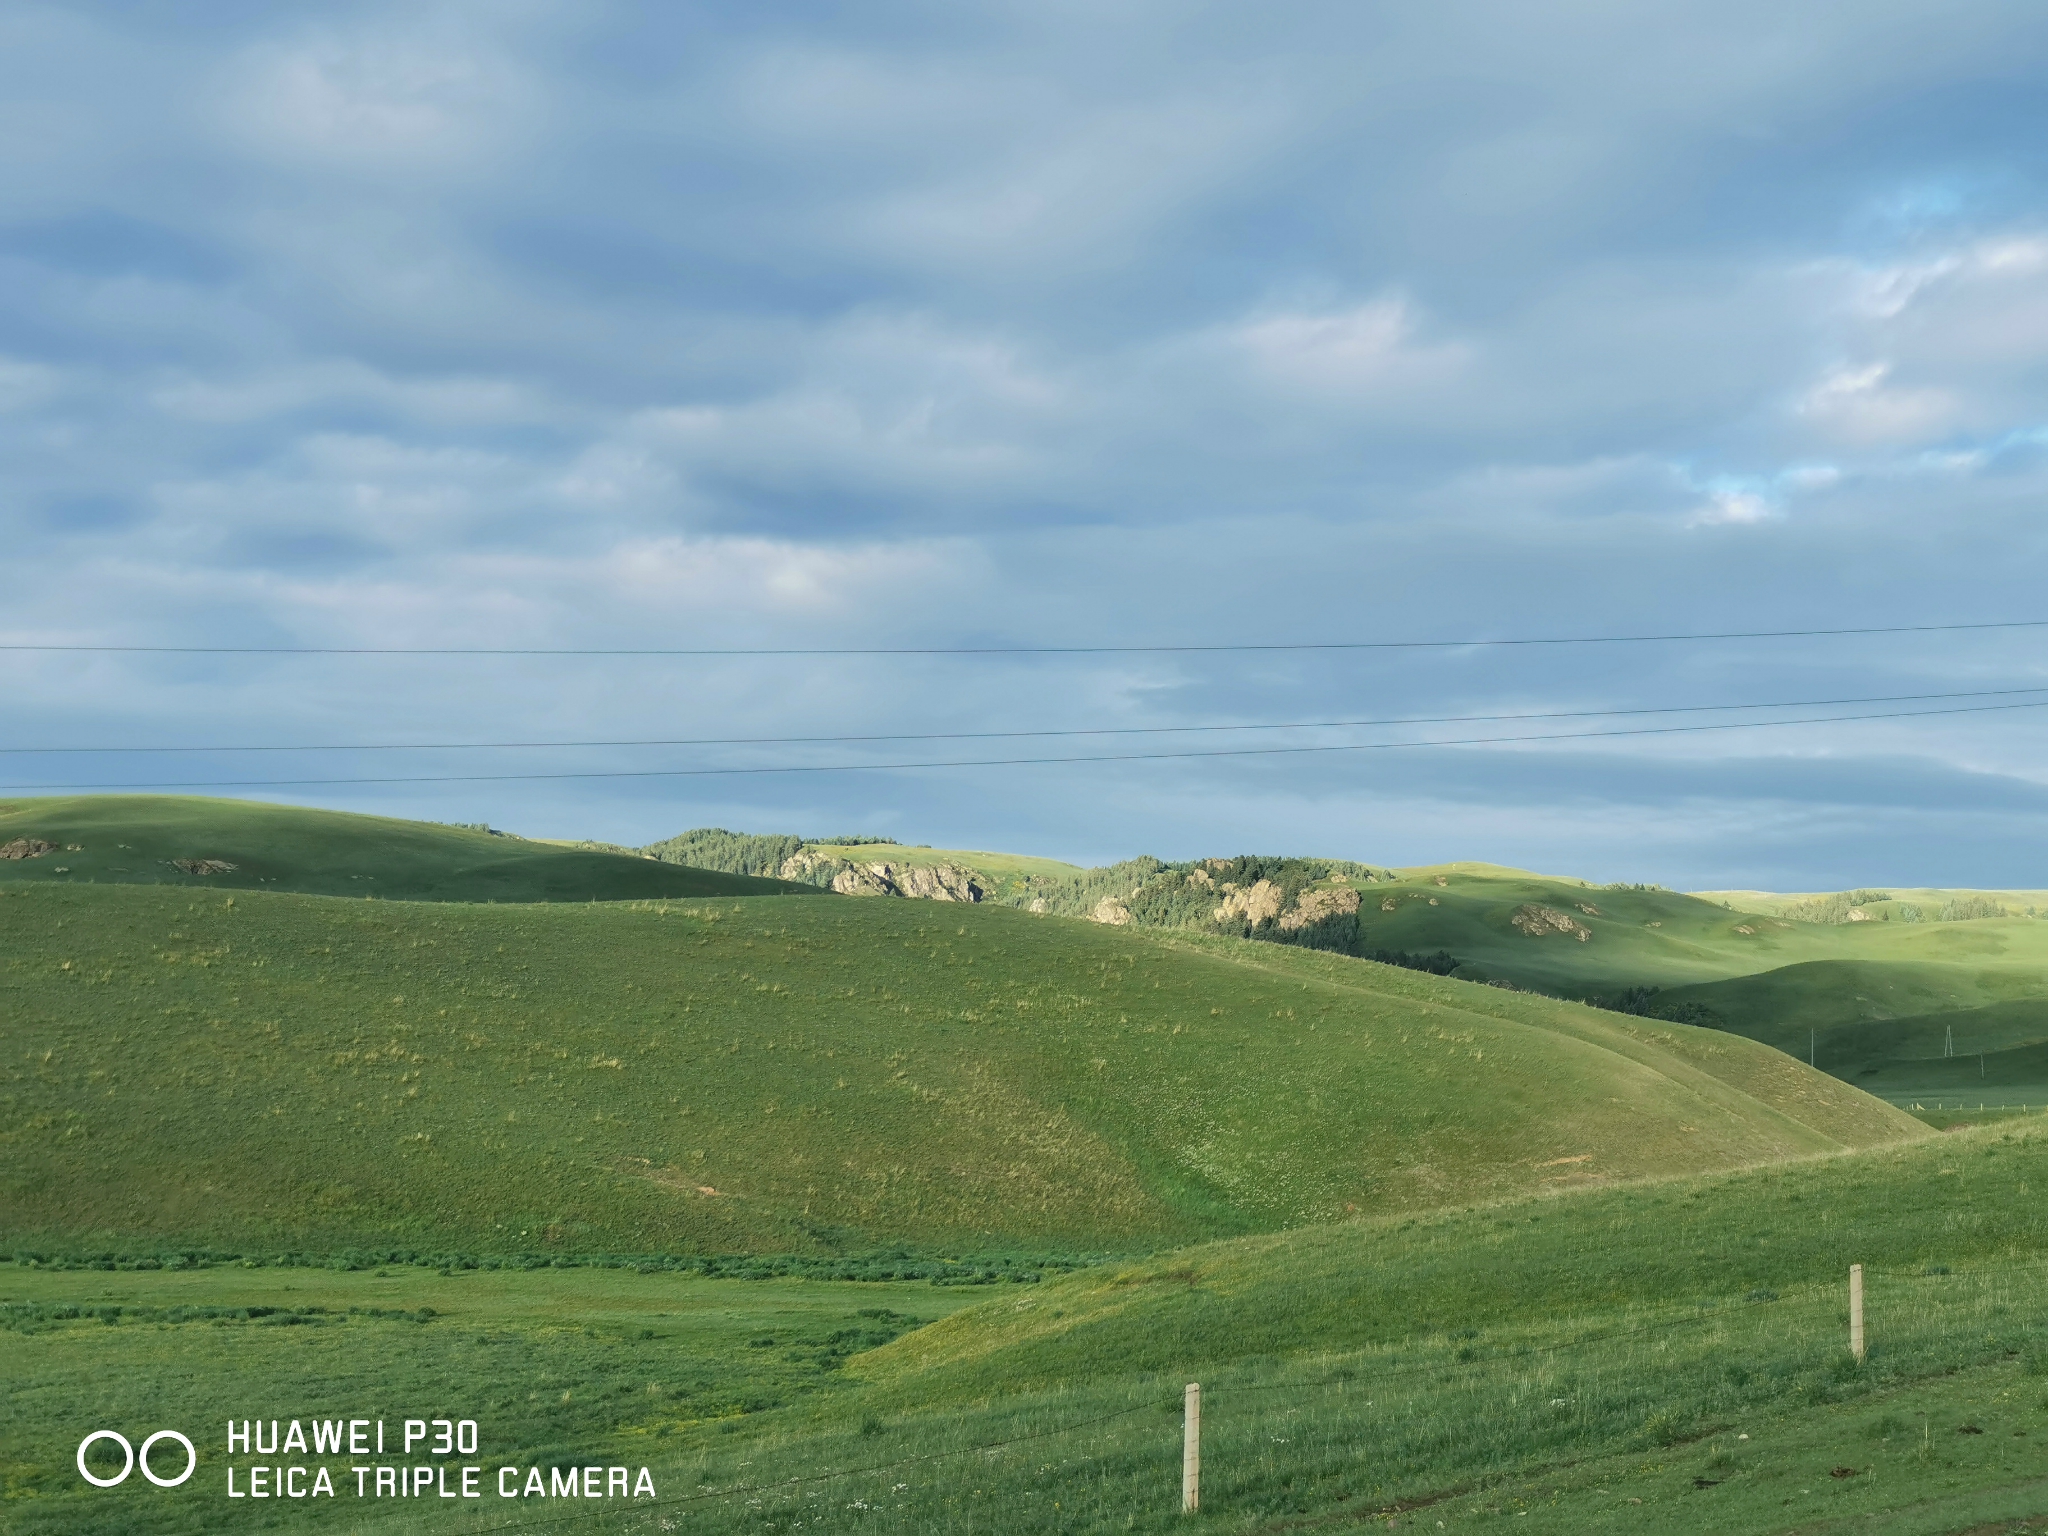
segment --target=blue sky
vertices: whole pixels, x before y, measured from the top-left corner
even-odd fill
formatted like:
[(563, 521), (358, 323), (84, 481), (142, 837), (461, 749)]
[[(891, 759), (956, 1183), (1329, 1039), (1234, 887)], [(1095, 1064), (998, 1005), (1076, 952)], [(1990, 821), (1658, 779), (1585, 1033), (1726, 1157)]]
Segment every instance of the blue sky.
[[(1134, 645), (1780, 629), (2047, 618), (2048, 18), (2013, 4), (1176, 4), (564, 5), (10, 6), (0, 18), (0, 639), (10, 644), (600, 647)], [(1784, 701), (2048, 686), (2048, 629), (1927, 636), (1565, 649), (1180, 656), (622, 660), (0, 654), (7, 745), (209, 748), (173, 754), (8, 756), (8, 785), (504, 774), (1065, 754), (1051, 742), (232, 754), (227, 746), (765, 737), (1183, 726)], [(1612, 879), (1804, 889), (1884, 882), (2048, 886), (2048, 710), (1665, 737), (1043, 768), (274, 788), (260, 796), (639, 843), (699, 823), (820, 835), (859, 830), (1077, 859), (1285, 850), (1400, 863), (1474, 857)], [(1278, 734), (1274, 744), (1430, 738), (1406, 728)]]

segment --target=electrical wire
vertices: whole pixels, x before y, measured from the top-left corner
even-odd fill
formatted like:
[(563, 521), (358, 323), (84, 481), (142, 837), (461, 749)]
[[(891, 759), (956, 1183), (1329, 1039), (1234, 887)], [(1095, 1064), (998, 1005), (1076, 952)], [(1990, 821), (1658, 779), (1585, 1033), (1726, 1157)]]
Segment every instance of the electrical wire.
[(1618, 709), (1263, 723), (933, 733), (760, 737), (484, 742), (351, 743), (211, 746), (205, 745), (44, 747), (0, 746), (0, 756), (310, 752), (530, 750), (757, 745), (855, 744), (906, 741), (957, 741), (1334, 729), (1454, 723), (1484, 723), (1847, 706), (1880, 703), (1921, 702), (2048, 693), (2048, 684), (2036, 687), (1750, 703), (1635, 707)]
[(2048, 708), (2048, 699), (2030, 702), (1757, 721), (1413, 741), (1332, 744), (1020, 758), (799, 765), (793, 764), (634, 770), (599, 770), (496, 774), (417, 775), (210, 781), (28, 784), (0, 786), (0, 793), (79, 791), (315, 787), (324, 786), (721, 777), (814, 773), (845, 773), (1262, 757), (1518, 744), (1737, 731)]
[(2048, 628), (2048, 619), (1913, 625), (1620, 635), (1423, 640), (1049, 646), (1017, 645), (898, 647), (807, 647), (662, 648), (210, 646), (33, 643), (0, 643), (0, 652), (171, 655), (473, 657), (679, 657), (684, 658), (1190, 654), (1399, 650), (1658, 643), (1922, 634)]

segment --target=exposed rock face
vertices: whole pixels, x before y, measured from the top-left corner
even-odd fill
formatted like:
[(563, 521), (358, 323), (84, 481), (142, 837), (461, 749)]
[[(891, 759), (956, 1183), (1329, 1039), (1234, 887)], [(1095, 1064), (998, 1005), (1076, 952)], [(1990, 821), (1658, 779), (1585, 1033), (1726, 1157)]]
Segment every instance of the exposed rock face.
[(21, 860), (37, 858), (57, 850), (58, 845), (44, 840), (31, 838), (18, 838), (0, 847), (0, 860)]
[(1197, 868), (1189, 873), (1186, 878), (1186, 884), (1206, 889), (1213, 889), (1215, 882), (1206, 868)]
[(1291, 931), (1312, 925), (1328, 917), (1357, 913), (1360, 905), (1359, 893), (1354, 887), (1344, 885), (1326, 889), (1305, 891), (1300, 895), (1296, 907), (1279, 918), (1279, 928)]
[(178, 858), (166, 862), (190, 874), (198, 876), (208, 876), (236, 871), (237, 866), (233, 863), (221, 860), (193, 858)]
[(1255, 926), (1278, 918), (1281, 914), (1283, 897), (1280, 886), (1262, 878), (1246, 889), (1229, 889), (1222, 904), (1216, 908), (1213, 916), (1215, 921), (1224, 922), (1235, 918), (1244, 920)]
[(1048, 908), (1045, 898), (1036, 896), (1029, 904), (1028, 911), (1034, 914), (1043, 914), (1047, 912)]
[(891, 896), (954, 902), (979, 903), (985, 894), (972, 872), (958, 865), (906, 866), (883, 862), (850, 865), (834, 876), (830, 888), (842, 894)]
[(1872, 920), (1871, 915), (1861, 907), (1852, 907), (1847, 914), (1847, 921), (1852, 923), (1857, 922), (1867, 922)]
[(972, 903), (982, 901), (986, 893), (973, 869), (949, 863), (916, 866), (886, 861), (854, 863), (806, 847), (783, 862), (776, 872), (781, 879), (815, 884), (826, 883), (836, 893), (854, 895), (874, 895)]
[(782, 862), (777, 871), (778, 878), (791, 881), (811, 882), (813, 874), (822, 868), (836, 868), (843, 862), (839, 859), (819, 853), (811, 849), (802, 849)]
[(1090, 920), (1098, 923), (1115, 926), (1130, 925), (1133, 921), (1131, 914), (1120, 899), (1113, 897), (1103, 897), (1089, 915)]
[(1516, 909), (1510, 918), (1511, 926), (1528, 936), (1540, 938), (1552, 933), (1572, 936), (1582, 943), (1587, 942), (1592, 935), (1591, 930), (1566, 913), (1550, 907), (1533, 904), (1526, 904)]

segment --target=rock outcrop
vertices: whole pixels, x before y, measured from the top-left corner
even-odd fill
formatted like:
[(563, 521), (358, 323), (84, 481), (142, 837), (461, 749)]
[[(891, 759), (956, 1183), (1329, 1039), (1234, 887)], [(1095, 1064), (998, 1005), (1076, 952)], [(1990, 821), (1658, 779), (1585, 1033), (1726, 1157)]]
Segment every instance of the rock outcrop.
[(1234, 889), (1226, 885), (1224, 902), (1214, 910), (1213, 919), (1218, 922), (1227, 922), (1234, 919), (1246, 921), (1254, 926), (1279, 918), (1284, 898), (1281, 888), (1270, 880), (1260, 879), (1246, 889)]
[(1347, 884), (1325, 889), (1302, 891), (1295, 908), (1279, 916), (1279, 927), (1286, 932), (1310, 926), (1327, 918), (1357, 913), (1360, 906), (1360, 896), (1355, 888)]
[(885, 896), (955, 902), (978, 903), (987, 897), (982, 876), (973, 869), (953, 863), (913, 865), (895, 861), (854, 862), (807, 847), (784, 860), (776, 871), (780, 879), (824, 886), (840, 894)]
[(0, 847), (0, 860), (21, 860), (38, 858), (57, 850), (58, 845), (44, 840), (32, 838), (18, 838)]
[(1528, 936), (1540, 938), (1553, 933), (1575, 937), (1581, 943), (1587, 942), (1592, 936), (1591, 930), (1563, 911), (1532, 903), (1522, 905), (1515, 910), (1510, 919), (1511, 926)]
[(1094, 922), (1114, 926), (1130, 925), (1133, 921), (1132, 915), (1120, 899), (1115, 897), (1103, 897), (1089, 914), (1089, 919)]

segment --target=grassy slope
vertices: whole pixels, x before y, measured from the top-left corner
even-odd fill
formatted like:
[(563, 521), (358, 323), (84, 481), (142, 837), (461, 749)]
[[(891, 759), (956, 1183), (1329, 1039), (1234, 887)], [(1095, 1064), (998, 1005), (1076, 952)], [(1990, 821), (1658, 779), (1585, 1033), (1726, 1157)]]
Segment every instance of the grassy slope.
[[(2036, 1449), (2048, 1427), (2048, 1328), (2038, 1289), (2048, 1242), (2048, 1136), (1979, 1131), (1760, 1170), (1227, 1240), (993, 1293), (963, 1312), (945, 1292), (782, 1283), (761, 1286), (604, 1273), (348, 1276), (275, 1269), (136, 1275), (0, 1270), (0, 1298), (40, 1303), (433, 1307), (429, 1326), (360, 1319), (292, 1329), (60, 1322), (0, 1338), (0, 1373), (24, 1385), (0, 1471), (38, 1501), (11, 1506), (23, 1531), (84, 1532), (111, 1507), (77, 1491), (64, 1465), (82, 1424), (204, 1422), (251, 1404), (285, 1414), (402, 1413), (429, 1401), (480, 1417), (491, 1459), (650, 1464), (666, 1501), (653, 1517), (705, 1531), (1078, 1532), (1182, 1529), (1275, 1533), (1392, 1514), (1423, 1529), (1657, 1533), (1661, 1536), (1850, 1530), (1929, 1536), (2048, 1510)], [(212, 1529), (249, 1529), (272, 1520), (393, 1532), (458, 1531), (569, 1513), (558, 1507), (264, 1509), (214, 1500), (171, 1507)], [(937, 1321), (822, 1375), (807, 1360), (865, 1305)], [(1204, 1388), (1203, 1516), (1176, 1514), (1180, 1384)], [(1842, 1274), (1851, 1261), (1866, 1265), (1872, 1353), (1860, 1367), (1843, 1350)], [(752, 1369), (736, 1344), (773, 1337)], [(208, 1479), (221, 1475), (216, 1438), (203, 1445)], [(766, 1409), (705, 1422), (725, 1402)]]
[[(1608, 890), (1490, 867), (1451, 866), (1406, 872), (1397, 886), (1364, 886), (1364, 917), (1374, 946), (1420, 950), (1448, 948), (1476, 972), (1567, 995), (1611, 995), (1643, 984), (1666, 988), (1662, 1003), (1694, 1001), (1715, 1009), (1739, 1032), (1804, 1058), (1814, 1031), (1820, 1067), (1898, 1101), (1971, 1091), (1959, 1061), (1942, 1057), (1952, 1027), (1958, 1055), (1969, 1054), (1968, 1082), (2006, 1098), (2048, 1101), (2048, 1057), (2039, 1048), (2048, 1038), (2048, 924), (2027, 917), (1944, 923), (1883, 921), (1828, 926), (1794, 922), (1670, 892)], [(1512, 928), (1510, 916), (1524, 902), (1554, 907), (1592, 931), (1586, 942), (1553, 933), (1535, 939)]]
[[(1767, 1530), (1947, 1500), (1893, 1529), (1954, 1530), (1975, 1507), (2024, 1514), (2048, 1509), (2034, 1454), (1961, 1457), (1954, 1428), (1970, 1422), (2008, 1439), (2048, 1429), (2048, 1327), (2037, 1302), (2048, 1215), (2032, 1188), (2048, 1179), (2048, 1135), (1981, 1132), (1842, 1158), (1660, 1187), (1588, 1192), (1552, 1202), (1241, 1239), (1074, 1275), (909, 1335), (858, 1364), (881, 1404), (907, 1414), (1008, 1400), (1013, 1418), (1030, 1399), (1110, 1403), (1110, 1387), (1200, 1379), (1217, 1441), (1205, 1460), (1230, 1493), (1215, 1500), (1219, 1525), (1254, 1530), (1290, 1515), (1430, 1501), (1430, 1515), (1459, 1530), (1523, 1503), (1535, 1529)], [(1867, 1266), (1873, 1354), (1859, 1369), (1842, 1354), (1841, 1278), (1851, 1261)], [(1923, 1452), (1918, 1413), (1940, 1415), (1945, 1440)], [(1840, 1464), (1881, 1477), (1836, 1490), (1827, 1473)], [(2033, 1503), (1985, 1492), (2003, 1485), (2032, 1490)], [(1703, 1503), (1696, 1475), (1728, 1489)]]
[[(970, 1304), (981, 1292), (922, 1284), (716, 1281), (591, 1268), (546, 1274), (457, 1272), (451, 1276), (400, 1265), (379, 1273), (240, 1268), (108, 1274), (5, 1268), (0, 1275), (0, 1501), (0, 1528), (21, 1533), (139, 1531), (168, 1536), (267, 1525), (265, 1505), (226, 1501), (219, 1421), (233, 1411), (300, 1416), (397, 1418), (435, 1405), (480, 1420), (479, 1450), (494, 1463), (567, 1464), (587, 1451), (659, 1465), (673, 1427), (799, 1401), (834, 1385), (840, 1356)], [(81, 1485), (71, 1461), (86, 1425), (184, 1425), (203, 1457), (188, 1497), (168, 1498), (133, 1476), (118, 1491), (101, 1493)], [(361, 1516), (345, 1472), (338, 1507), (289, 1505), (292, 1525), (327, 1516), (326, 1529), (353, 1525)], [(78, 1307), (118, 1310), (116, 1324), (59, 1315)], [(458, 1509), (436, 1508), (436, 1529), (464, 1529)], [(250, 1320), (231, 1315), (248, 1308), (277, 1310)], [(665, 1476), (663, 1492), (685, 1491)]]
[(1347, 960), (1239, 942), (1195, 943), (1000, 909), (794, 897), (708, 903), (464, 906), (44, 884), (0, 895), (0, 1233), (18, 1243), (335, 1248), (401, 1242), (495, 1251), (810, 1251), (901, 1239), (958, 1249), (1027, 1245), (1114, 1251), (1605, 1180), (1729, 1167), (1924, 1134), (1917, 1123), (1747, 1041)]
[[(0, 845), (25, 837), (58, 844), (61, 850), (35, 859), (0, 861), (0, 885), (149, 884), (188, 888), (282, 891), (391, 899), (481, 902), (575, 901), (761, 894), (807, 888), (600, 852), (574, 849), (429, 824), (262, 803), (172, 796), (82, 796), (0, 801)], [(234, 871), (202, 876), (175, 867), (172, 859), (209, 859), (233, 863)]]
[[(1918, 905), (1929, 921), (1950, 898), (1986, 897), (2018, 910), (2048, 908), (2048, 891), (2019, 889), (1997, 890), (1974, 888), (1915, 888), (1888, 886), (1882, 888), (1890, 897), (1890, 901), (1870, 904), (1874, 914), (1896, 909), (1901, 904)], [(1780, 893), (1749, 890), (1696, 891), (1699, 898), (1718, 904), (1725, 901), (1740, 911), (1779, 916), (1787, 906), (1829, 896), (1837, 893)]]

